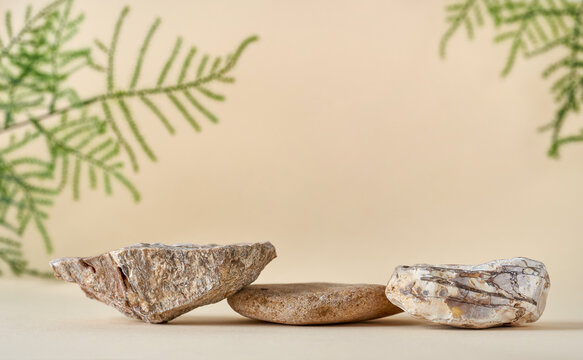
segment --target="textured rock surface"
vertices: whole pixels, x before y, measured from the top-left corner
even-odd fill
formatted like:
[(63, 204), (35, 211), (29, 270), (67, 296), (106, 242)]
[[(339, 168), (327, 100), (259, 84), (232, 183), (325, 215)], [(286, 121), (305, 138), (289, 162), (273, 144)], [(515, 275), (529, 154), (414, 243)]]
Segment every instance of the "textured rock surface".
[(304, 325), (313, 324), (328, 324), (361, 321), (379, 318), (401, 312), (401, 310), (389, 302), (384, 293), (385, 287), (381, 285), (357, 284), (309, 283), (300, 283), (296, 284), (276, 284), (254, 285), (246, 287), (234, 295), (228, 298), (229, 305), (238, 313), (249, 318), (271, 322), (286, 324)]
[(385, 290), (388, 299), (414, 317), (426, 319), (437, 323), (466, 328), (485, 328), (503, 325), (516, 325), (536, 321), (544, 311), (547, 296), (550, 286), (550, 279), (543, 263), (525, 258), (515, 258), (506, 260), (496, 260), (478, 265), (427, 265), (401, 266), (397, 267)]
[(274, 247), (270, 242), (253, 244), (215, 245), (200, 245), (188, 244), (171, 246), (160, 244), (138, 244), (93, 257), (56, 259), (50, 263), (57, 279), (78, 283), (87, 296), (112, 306), (127, 316), (153, 323), (166, 322), (197, 307), (217, 302), (229, 296), (255, 280), (263, 269), (276, 255)]

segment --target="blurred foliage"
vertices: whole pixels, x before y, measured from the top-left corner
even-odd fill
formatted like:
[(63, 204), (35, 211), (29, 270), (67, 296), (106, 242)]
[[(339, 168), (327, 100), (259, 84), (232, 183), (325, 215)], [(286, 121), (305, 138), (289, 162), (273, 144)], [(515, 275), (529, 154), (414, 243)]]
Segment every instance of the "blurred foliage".
[(501, 73), (503, 77), (510, 73), (518, 59), (528, 59), (549, 53), (548, 58), (555, 57), (542, 73), (543, 78), (552, 80), (551, 93), (557, 105), (553, 120), (538, 129), (542, 132), (550, 132), (551, 142), (547, 155), (558, 158), (560, 149), (566, 144), (583, 141), (583, 129), (577, 132), (565, 134), (564, 126), (567, 119), (576, 119), (573, 115), (579, 113), (583, 100), (583, 58), (583, 36), (582, 32), (583, 12), (583, 1), (551, 0), (533, 0), (527, 1), (505, 0), (455, 0), (445, 7), (448, 28), (441, 40), (440, 53), (443, 58), (446, 54), (446, 48), (451, 38), (458, 32), (465, 31), (468, 38), (472, 39), (477, 28), (483, 26), (486, 21), (490, 21), (496, 30), (494, 41), (508, 46), (508, 55)]
[[(30, 229), (36, 230), (43, 240), (45, 252), (53, 252), (53, 242), (47, 226), (50, 210), (58, 196), (66, 190), (70, 190), (74, 199), (79, 199), (84, 186), (94, 189), (100, 188), (110, 196), (116, 186), (128, 192), (137, 203), (141, 195), (127, 174), (139, 171), (139, 151), (152, 161), (157, 159), (153, 148), (140, 129), (140, 124), (151, 119), (135, 119), (128, 99), (149, 110), (171, 135), (176, 131), (159, 104), (163, 100), (175, 107), (196, 132), (201, 131), (200, 116), (215, 124), (219, 119), (203, 104), (208, 101), (221, 102), (226, 98), (209, 87), (216, 85), (234, 83), (231, 73), (247, 46), (258, 39), (254, 35), (241, 42), (232, 53), (224, 57), (200, 56), (196, 62), (197, 48), (189, 47), (183, 56), (177, 79), (170, 79), (169, 73), (179, 59), (184, 41), (179, 37), (159, 74), (156, 84), (140, 87), (139, 81), (152, 39), (160, 25), (160, 20), (156, 19), (147, 32), (137, 56), (131, 77), (124, 87), (114, 75), (117, 44), (130, 8), (124, 8), (118, 18), (112, 35), (108, 42), (97, 39), (91, 46), (75, 47), (68, 46), (79, 30), (84, 18), (84, 14), (72, 14), (72, 0), (56, 0), (36, 12), (29, 6), (24, 14), (23, 25), (18, 31), (13, 28), (12, 12), (6, 11), (4, 19), (6, 41), (0, 40), (0, 106), (3, 115), (0, 125), (0, 210), (0, 266), (0, 275), (6, 268), (16, 275), (27, 274), (46, 277), (48, 274), (30, 268), (22, 250), (22, 240)], [(96, 71), (104, 78), (103, 92), (88, 98), (81, 98), (75, 89), (68, 85), (69, 79), (82, 71)], [(30, 151), (40, 147), (43, 151)]]

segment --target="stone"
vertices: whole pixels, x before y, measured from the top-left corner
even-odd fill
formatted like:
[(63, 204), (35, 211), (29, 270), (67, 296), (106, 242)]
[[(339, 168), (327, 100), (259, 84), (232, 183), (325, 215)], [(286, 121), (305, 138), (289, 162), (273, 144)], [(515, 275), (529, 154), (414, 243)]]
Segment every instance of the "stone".
[(535, 321), (543, 314), (550, 285), (549, 276), (543, 263), (526, 258), (519, 257), (505, 260), (496, 260), (478, 265), (432, 265), (422, 264), (411, 266), (397, 266), (386, 288), (386, 296), (394, 304), (414, 317), (428, 320), (435, 323), (464, 328), (486, 328), (504, 325), (519, 325)]
[(361, 284), (311, 283), (297, 283), (295, 284), (276, 284), (252, 285), (245, 287), (227, 300), (232, 309), (243, 316), (253, 319), (283, 324), (298, 325), (330, 324), (352, 322), (368, 320), (384, 317), (401, 312), (399, 308), (391, 304), (387, 299), (384, 293), (385, 287), (381, 285)]
[(149, 323), (165, 323), (199, 306), (218, 302), (256, 280), (262, 270), (277, 255), (274, 247), (270, 242), (249, 244), (217, 245), (206, 245), (184, 244), (170, 246), (162, 244), (137, 244), (92, 257), (63, 258), (54, 260), (50, 263), (56, 278), (71, 282), (77, 283), (89, 298), (95, 299), (113, 307), (129, 317), (139, 319)]

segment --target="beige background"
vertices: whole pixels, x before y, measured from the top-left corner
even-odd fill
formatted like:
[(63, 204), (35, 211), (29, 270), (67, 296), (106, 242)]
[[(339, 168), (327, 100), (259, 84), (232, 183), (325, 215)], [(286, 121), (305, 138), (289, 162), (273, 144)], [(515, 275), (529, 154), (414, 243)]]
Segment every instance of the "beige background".
[[(493, 44), (491, 27), (487, 27), (470, 43), (461, 34), (453, 40), (446, 62), (439, 59), (436, 47), (445, 28), (441, 1), (366, 1), (356, 6), (353, 2), (325, 1), (276, 2), (170, 1), (135, 1), (121, 36), (117, 81), (127, 83), (142, 38), (153, 19), (160, 15), (164, 21), (152, 45), (151, 60), (144, 66), (152, 72), (142, 85), (155, 78), (177, 35), (211, 53), (226, 54), (245, 36), (258, 33), (262, 40), (250, 47), (235, 71), (237, 84), (223, 87), (228, 102), (208, 105), (222, 120), (218, 126), (205, 122), (203, 132), (196, 135), (168, 103), (161, 99), (179, 132), (169, 136), (152, 115), (144, 110), (138, 120), (160, 159), (155, 165), (142, 158), (143, 170), (133, 178), (145, 197), (137, 206), (120, 187), (113, 199), (89, 190), (87, 184), (78, 204), (66, 193), (60, 198), (49, 225), (57, 247), (54, 256), (42, 256), (42, 244), (31, 229), (26, 248), (40, 268), (52, 257), (94, 254), (138, 242), (176, 242), (217, 243), (272, 241), (280, 254), (263, 275), (264, 281), (295, 281), (314, 280), (386, 282), (394, 266), (417, 262), (479, 262), (497, 258), (527, 256), (547, 262), (553, 282), (549, 311), (570, 299), (570, 279), (583, 277), (583, 266), (577, 261), (583, 249), (580, 233), (583, 197), (583, 145), (566, 147), (560, 162), (546, 158), (549, 135), (536, 133), (536, 127), (552, 118), (554, 109), (547, 84), (539, 75), (545, 63), (518, 61), (516, 70), (507, 80), (498, 78), (507, 50)], [(75, 8), (88, 14), (77, 43), (86, 44), (97, 36), (107, 42), (122, 4), (117, 1), (78, 1)], [(87, 95), (103, 92), (105, 84), (78, 77), (75, 83)], [(5, 0), (2, 5), (19, 15), (25, 3)]]
[[(213, 54), (227, 54), (247, 35), (258, 34), (262, 40), (250, 47), (235, 71), (237, 84), (223, 87), (228, 102), (208, 105), (222, 119), (218, 127), (205, 121), (203, 133), (196, 135), (168, 103), (164, 103), (179, 134), (170, 137), (152, 115), (135, 107), (140, 123), (160, 160), (155, 165), (142, 158), (142, 171), (134, 178), (145, 199), (136, 206), (122, 189), (111, 199), (98, 192), (84, 191), (81, 203), (72, 202), (70, 193), (61, 197), (51, 216), (50, 228), (57, 248), (52, 256), (42, 256), (41, 240), (33, 235), (26, 238), (26, 247), (36, 266), (43, 267), (51, 257), (91, 255), (137, 242), (192, 243), (221, 243), (271, 241), (280, 254), (258, 279), (263, 282), (322, 281), (386, 283), (395, 265), (417, 263), (475, 263), (505, 257), (525, 256), (546, 262), (553, 284), (545, 319), (582, 319), (581, 286), (574, 286), (583, 276), (581, 226), (583, 210), (583, 145), (566, 146), (559, 161), (546, 158), (550, 134), (538, 134), (535, 128), (551, 120), (555, 109), (548, 91), (550, 84), (539, 77), (543, 67), (552, 60), (518, 61), (514, 71), (506, 80), (499, 77), (507, 52), (507, 45), (493, 45), (491, 24), (480, 31), (472, 43), (461, 32), (452, 41), (446, 61), (438, 58), (438, 44), (445, 27), (442, 1), (146, 1), (124, 1), (133, 7), (122, 33), (117, 71), (118, 80), (125, 85), (146, 29), (157, 15), (163, 19), (146, 66), (149, 83), (154, 80), (177, 35)], [(107, 42), (122, 4), (117, 1), (85, 1), (78, 1), (75, 7), (88, 13), (77, 42), (84, 45), (97, 36)], [(88, 96), (104, 90), (101, 78), (81, 77), (74, 83)], [(24, 7), (23, 1), (3, 0), (0, 11), (10, 7), (18, 15)]]

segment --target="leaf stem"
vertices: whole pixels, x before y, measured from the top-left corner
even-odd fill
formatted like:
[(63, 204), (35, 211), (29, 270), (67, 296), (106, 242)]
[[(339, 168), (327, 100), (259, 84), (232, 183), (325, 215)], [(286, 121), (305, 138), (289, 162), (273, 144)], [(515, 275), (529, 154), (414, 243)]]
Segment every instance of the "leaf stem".
[[(52, 112), (48, 112), (35, 117), (36, 121), (40, 122), (48, 119), (54, 116), (66, 114), (70, 111), (88, 106), (100, 101), (105, 101), (113, 99), (120, 99), (150, 95), (163, 94), (167, 94), (194, 88), (221, 78), (229, 72), (236, 64), (242, 53), (248, 45), (258, 40), (258, 36), (251, 36), (243, 41), (239, 46), (233, 55), (221, 70), (215, 73), (190, 82), (163, 87), (156, 87), (137, 90), (128, 90), (111, 92), (86, 99), (72, 105), (60, 108)], [(19, 122), (15, 122), (1, 130), (0, 128), (0, 135), (9, 131), (15, 130), (32, 124), (31, 119)]]

